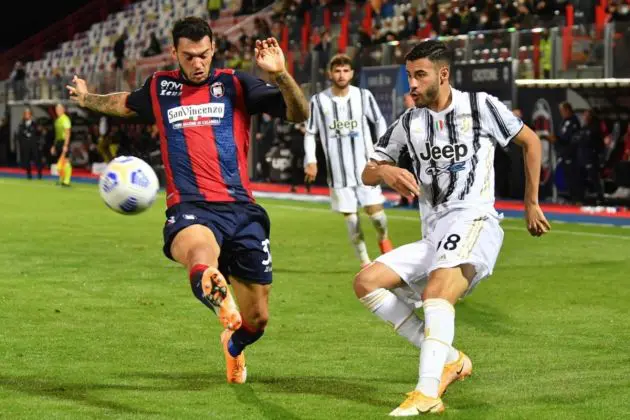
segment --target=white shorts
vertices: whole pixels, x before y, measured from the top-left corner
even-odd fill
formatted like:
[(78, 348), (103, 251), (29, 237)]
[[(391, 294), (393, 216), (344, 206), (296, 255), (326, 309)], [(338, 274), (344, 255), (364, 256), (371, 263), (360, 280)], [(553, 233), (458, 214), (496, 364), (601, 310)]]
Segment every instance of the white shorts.
[(356, 213), (358, 209), (358, 204), (362, 207), (383, 204), (385, 200), (381, 190), (380, 186), (369, 186), (361, 185), (356, 187), (336, 188), (331, 188), (330, 192), (331, 198), (331, 205), (333, 210), (342, 213)]
[(498, 216), (469, 210), (459, 210), (450, 212), (437, 221), (434, 229), (422, 240), (399, 247), (377, 258), (376, 261), (384, 264), (397, 273), (406, 284), (405, 290), (399, 290), (400, 296), (412, 301), (418, 301), (426, 285), (430, 273), (439, 268), (447, 268), (456, 267), (463, 264), (469, 264), (474, 267), (476, 273), (465, 294), (470, 293), (479, 282), (492, 274), (499, 253), (502, 245), (504, 234)]

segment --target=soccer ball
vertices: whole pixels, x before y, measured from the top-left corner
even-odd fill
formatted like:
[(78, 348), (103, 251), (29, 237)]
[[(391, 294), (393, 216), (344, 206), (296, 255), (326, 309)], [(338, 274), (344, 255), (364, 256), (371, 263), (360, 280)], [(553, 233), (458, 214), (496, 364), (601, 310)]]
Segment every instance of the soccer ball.
[(119, 156), (110, 162), (100, 177), (99, 182), (100, 196), (108, 207), (121, 214), (138, 214), (149, 208), (155, 200), (159, 187), (158, 178), (152, 167), (140, 158), (129, 156)]

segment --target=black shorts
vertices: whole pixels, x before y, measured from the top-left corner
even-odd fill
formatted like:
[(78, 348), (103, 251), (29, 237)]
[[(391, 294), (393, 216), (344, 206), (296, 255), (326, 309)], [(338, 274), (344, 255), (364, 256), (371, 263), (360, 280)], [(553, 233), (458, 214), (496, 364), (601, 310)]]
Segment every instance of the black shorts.
[(270, 223), (267, 213), (260, 205), (250, 203), (181, 202), (166, 210), (166, 220), (163, 231), (164, 237), (164, 253), (168, 258), (173, 259), (170, 248), (177, 233), (188, 226), (198, 224), (208, 227), (213, 233), (221, 250), (219, 260), (219, 269), (226, 278), (231, 275), (243, 280), (261, 284), (270, 284), (272, 280), (272, 261), (269, 241)]
[[(64, 142), (56, 142), (55, 144), (55, 148), (56, 154), (55, 156), (58, 160), (61, 156), (63, 151), (63, 148)], [(68, 158), (70, 154), (70, 151), (68, 147), (68, 150), (65, 155), (66, 158)]]

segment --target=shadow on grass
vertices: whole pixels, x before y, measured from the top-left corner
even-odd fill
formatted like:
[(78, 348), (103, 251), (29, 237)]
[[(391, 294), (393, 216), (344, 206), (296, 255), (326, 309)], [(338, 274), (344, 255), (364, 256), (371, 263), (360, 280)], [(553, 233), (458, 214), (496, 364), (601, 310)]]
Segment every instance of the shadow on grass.
[(142, 386), (111, 384), (75, 383), (23, 376), (10, 377), (4, 375), (0, 375), (0, 388), (19, 392), (40, 397), (45, 397), (68, 401), (125, 414), (154, 414), (151, 412), (115, 402), (102, 399), (89, 395), (90, 391), (110, 389), (136, 391), (145, 389)]
[(511, 323), (509, 317), (496, 308), (478, 301), (471, 302), (465, 300), (457, 304), (456, 308), (457, 312), (457, 323), (466, 324), (492, 335), (499, 336), (505, 336), (514, 335), (514, 332), (508, 327)]
[[(242, 386), (232, 385), (237, 397), (245, 403), (260, 406), (262, 413), (269, 407), (262, 407), (270, 402), (261, 401), (250, 387), (250, 385), (262, 385), (266, 391), (274, 393), (297, 394), (303, 395), (307, 394), (316, 395), (380, 407), (388, 407), (400, 401), (384, 400), (373, 396), (382, 394), (377, 386), (368, 385), (363, 382), (380, 383), (377, 379), (367, 381), (363, 379), (352, 380), (348, 378), (326, 377), (313, 376), (295, 377), (259, 376), (251, 378), (251, 382)], [(184, 390), (210, 388), (225, 384), (225, 376), (205, 373), (156, 373), (138, 372), (129, 376), (168, 381), (171, 389), (180, 389)]]
[(249, 384), (245, 384), (241, 385), (233, 385), (232, 388), (239, 402), (245, 405), (255, 406), (259, 411), (262, 417), (266, 419), (276, 419), (299, 420), (299, 417), (277, 404), (261, 400), (256, 394)]

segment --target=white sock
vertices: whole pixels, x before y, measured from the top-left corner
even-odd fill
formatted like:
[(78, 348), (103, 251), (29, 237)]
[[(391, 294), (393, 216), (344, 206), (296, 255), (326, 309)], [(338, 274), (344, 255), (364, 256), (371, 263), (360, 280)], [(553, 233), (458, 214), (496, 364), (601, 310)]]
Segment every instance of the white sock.
[(388, 238), (387, 218), (384, 210), (382, 210), (370, 215), (373, 225), (377, 232), (377, 236), (379, 241), (381, 241)]
[(449, 353), (452, 348), (452, 344), (454, 337), (455, 315), (455, 311), (452, 305), (446, 299), (427, 299), (423, 303), (425, 318), (425, 338), (421, 346), (419, 373), (419, 381), (416, 388), (426, 396), (435, 398), (438, 396), (438, 392), (441, 376)]
[(415, 313), (412, 306), (408, 305), (387, 289), (379, 288), (360, 298), (361, 303), (381, 319), (393, 326), (394, 330), (400, 335), (404, 337), (419, 350), (424, 339), (423, 323)]
[(353, 214), (343, 215), (347, 226), (348, 234), (349, 238), (355, 249), (356, 254), (362, 264), (370, 263), (370, 260), (364, 240), (364, 236), (360, 224), (360, 220), (356, 213), (351, 213)]

